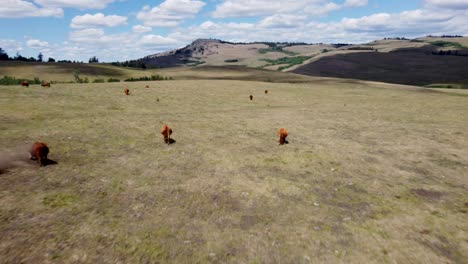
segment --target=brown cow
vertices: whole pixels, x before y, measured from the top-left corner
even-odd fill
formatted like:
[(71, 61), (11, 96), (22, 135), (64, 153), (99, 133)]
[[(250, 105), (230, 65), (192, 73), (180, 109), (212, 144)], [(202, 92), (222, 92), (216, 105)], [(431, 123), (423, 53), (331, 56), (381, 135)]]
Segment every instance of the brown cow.
[(163, 135), (165, 143), (168, 144), (170, 144), (171, 140), (170, 139), (170, 135), (172, 134), (172, 130), (169, 126), (165, 125), (163, 125), (163, 127), (161, 129), (161, 134)]
[(149, 88), (149, 85), (146, 85), (145, 88)]
[(288, 133), (286, 129), (285, 128), (281, 128), (277, 131), (277, 135), (279, 138), (279, 144), (282, 145), (286, 143), (287, 144), (288, 142), (286, 140), (287, 135), (288, 137)]
[(250, 100), (253, 100), (253, 96), (251, 94), (250, 96)]
[(29, 83), (27, 81), (23, 81), (22, 83), (21, 81), (21, 86), (29, 87)]
[(268, 94), (268, 90), (265, 90), (265, 94)]
[(45, 143), (39, 142), (35, 142), (31, 147), (30, 151), (29, 152), (31, 161), (32, 160), (37, 160), (40, 164), (40, 166), (45, 166), (48, 160), (47, 156), (49, 152), (49, 149)]
[(128, 95), (130, 94), (129, 90), (130, 89), (126, 88), (125, 87), (124, 92), (127, 96)]
[(42, 82), (41, 85), (43, 87), (50, 87), (51, 86), (49, 82)]

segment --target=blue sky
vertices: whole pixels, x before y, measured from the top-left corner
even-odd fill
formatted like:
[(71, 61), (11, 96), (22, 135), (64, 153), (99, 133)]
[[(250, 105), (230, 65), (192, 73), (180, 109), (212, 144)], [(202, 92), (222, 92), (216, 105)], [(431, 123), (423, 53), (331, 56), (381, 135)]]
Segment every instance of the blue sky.
[(81, 60), (86, 61), (92, 56), (96, 56), (102, 61), (120, 61), (139, 58), (151, 54), (184, 46), (198, 38), (216, 38), (229, 41), (292, 41), (314, 43), (363, 43), (386, 37), (404, 36), (410, 38), (428, 35), (449, 34), (468, 35), (468, 0), (398, 0), (388, 1), (366, 0), (192, 0), (9, 0), (0, 0), (0, 46), (12, 57), (18, 52), (25, 57), (35, 56), (41, 51), (46, 58)]

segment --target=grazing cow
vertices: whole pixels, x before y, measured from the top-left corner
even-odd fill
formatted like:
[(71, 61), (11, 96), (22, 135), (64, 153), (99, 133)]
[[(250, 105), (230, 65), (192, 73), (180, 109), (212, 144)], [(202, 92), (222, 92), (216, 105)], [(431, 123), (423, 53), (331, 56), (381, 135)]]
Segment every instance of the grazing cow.
[(265, 94), (268, 94), (268, 90), (265, 90)]
[(30, 151), (29, 152), (31, 161), (32, 160), (37, 160), (40, 164), (40, 166), (45, 166), (48, 159), (47, 156), (49, 152), (49, 149), (45, 143), (39, 142), (35, 142), (31, 147)]
[(161, 134), (163, 135), (165, 143), (168, 144), (170, 144), (170, 136), (172, 133), (172, 129), (168, 126), (167, 125), (163, 125), (163, 127), (161, 129)]
[(145, 88), (149, 88), (149, 85), (146, 85)]
[(288, 136), (288, 133), (286, 129), (285, 128), (281, 128), (277, 131), (277, 135), (279, 138), (279, 144), (282, 145), (289, 142), (286, 141), (286, 137)]
[(29, 83), (27, 81), (23, 81), (22, 83), (21, 81), (21, 86), (29, 87)]
[(253, 100), (253, 96), (251, 94), (250, 96), (250, 100)]
[(51, 86), (49, 82), (42, 82), (41, 85), (43, 87), (50, 87)]
[(159, 102), (159, 98), (157, 98), (157, 102)]
[(130, 94), (129, 90), (130, 89), (126, 88), (125, 87), (124, 92), (127, 96), (128, 95)]

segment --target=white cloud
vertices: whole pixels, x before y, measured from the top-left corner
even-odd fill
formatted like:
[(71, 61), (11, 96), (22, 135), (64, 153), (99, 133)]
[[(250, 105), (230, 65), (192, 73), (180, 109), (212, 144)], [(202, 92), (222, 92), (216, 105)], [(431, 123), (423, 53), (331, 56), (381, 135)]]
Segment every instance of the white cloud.
[(23, 49), (22, 44), (19, 42), (15, 40), (7, 39), (0, 39), (0, 47), (6, 52), (7, 52), (10, 57), (13, 57), (17, 51), (22, 51)]
[(326, 0), (224, 0), (221, 4), (217, 5), (215, 10), (213, 16), (217, 18), (236, 17), (262, 16), (280, 14), (291, 14), (291, 15), (305, 12), (313, 15), (318, 14), (322, 15), (334, 10), (339, 9), (341, 6), (333, 2), (330, 2)]
[(396, 36), (396, 35), (409, 37), (413, 37), (430, 34), (466, 34), (468, 31), (467, 19), (462, 19), (462, 17), (468, 17), (466, 12), (455, 13), (452, 11), (445, 11), (441, 10), (437, 11), (427, 10), (413, 10), (394, 14), (382, 13), (370, 15), (355, 19), (344, 18), (341, 22), (343, 29), (350, 32), (358, 32), (370, 34), (377, 36)]
[(46, 41), (41, 41), (37, 39), (31, 39), (26, 42), (27, 46), (34, 49), (43, 49), (49, 47), (49, 43)]
[(263, 19), (257, 25), (263, 28), (294, 28), (300, 26), (306, 18), (306, 16), (302, 15), (291, 15), (275, 14), (277, 15), (270, 16)]
[(351, 7), (355, 7), (366, 6), (368, 4), (368, 0), (346, 0), (344, 4), (344, 6)]
[(104, 30), (96, 28), (89, 28), (87, 29), (72, 31), (69, 36), (69, 39), (76, 42), (87, 42), (99, 39), (100, 37), (104, 36)]
[(104, 8), (109, 4), (113, 2), (115, 2), (115, 0), (33, 0), (38, 4), (47, 7), (66, 7), (70, 8), (87, 9), (100, 9)]
[(322, 6), (319, 7), (315, 6), (308, 6), (304, 8), (304, 12), (308, 15), (319, 16), (324, 16), (333, 11), (338, 10), (343, 7), (332, 2), (329, 3), (327, 3)]
[(368, 31), (383, 30), (387, 27), (391, 26), (392, 18), (391, 14), (383, 13), (378, 13), (369, 16), (365, 16), (357, 19), (351, 18), (343, 18), (341, 23), (345, 29), (355, 31)]
[(152, 31), (152, 28), (150, 27), (140, 25), (136, 25), (132, 27), (132, 31), (136, 33), (144, 33)]
[(63, 11), (61, 8), (51, 7), (39, 7), (30, 2), (22, 0), (2, 0), (0, 7), (0, 17), (9, 18), (35, 17), (63, 17)]
[(468, 9), (468, 1), (466, 0), (424, 0), (427, 6), (428, 5), (430, 7), (443, 8), (460, 10), (458, 9)]
[(165, 46), (169, 46), (173, 45), (178, 44), (178, 41), (175, 39), (169, 37), (165, 37), (158, 35), (154, 35), (150, 34), (152, 35), (146, 35), (141, 38), (139, 43), (143, 44), (144, 45), (148, 45)]
[(144, 26), (151, 26), (172, 27), (176, 26), (181, 23), (186, 19), (192, 17), (200, 11), (205, 4), (205, 3), (201, 1), (191, 0), (166, 0), (158, 6), (152, 8), (146, 5), (137, 15), (137, 19), (143, 22)]
[(101, 13), (94, 14), (96, 15), (87, 14), (80, 16), (75, 16), (72, 20), (70, 24), (71, 28), (87, 28), (100, 26), (107, 27), (113, 27), (126, 24), (127, 22), (127, 17), (112, 15), (105, 16), (105, 15)]

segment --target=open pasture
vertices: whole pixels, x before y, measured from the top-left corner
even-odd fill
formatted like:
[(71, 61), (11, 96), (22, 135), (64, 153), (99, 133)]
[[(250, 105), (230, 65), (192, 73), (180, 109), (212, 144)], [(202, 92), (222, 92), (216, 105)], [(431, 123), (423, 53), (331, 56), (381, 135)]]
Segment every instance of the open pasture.
[[(227, 80), (181, 80), (158, 82), (83, 84), (55, 84), (50, 87), (0, 86), (0, 150), (5, 160), (0, 176), (0, 263), (345, 263), (465, 263), (468, 258), (467, 224), (468, 198), (468, 91), (436, 90), (378, 83), (310, 77), (307, 83), (280, 83)], [(17, 150), (37, 140), (46, 142), (50, 149), (49, 158), (59, 163), (41, 168), (37, 163), (25, 161), (26, 152)], [(173, 144), (166, 145), (159, 131), (163, 123), (173, 128)], [(279, 127), (287, 128), (289, 144), (278, 146), (276, 132)], [(131, 91), (128, 97), (123, 92), (124, 87)]]

